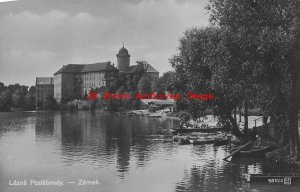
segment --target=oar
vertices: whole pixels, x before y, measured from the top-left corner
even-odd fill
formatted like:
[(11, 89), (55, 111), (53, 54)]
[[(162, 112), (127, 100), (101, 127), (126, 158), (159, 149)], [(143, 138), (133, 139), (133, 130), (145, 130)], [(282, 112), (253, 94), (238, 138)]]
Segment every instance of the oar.
[[(223, 160), (226, 161), (230, 161), (233, 155), (237, 153), (248, 146), (249, 145), (254, 141), (249, 141), (249, 142), (240, 147), (229, 155), (224, 158)], [(226, 159), (231, 158), (228, 160)]]

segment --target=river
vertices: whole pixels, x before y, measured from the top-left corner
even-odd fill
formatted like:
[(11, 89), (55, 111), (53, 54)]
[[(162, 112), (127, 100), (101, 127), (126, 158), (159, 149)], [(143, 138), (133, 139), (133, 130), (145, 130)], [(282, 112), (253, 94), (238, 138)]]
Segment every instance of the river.
[[(200, 145), (196, 146), (190, 145), (180, 145), (176, 143), (164, 143), (150, 140), (151, 135), (160, 135), (163, 129), (174, 127), (179, 122), (169, 119), (159, 119), (143, 117), (126, 117), (114, 114), (97, 113), (90, 113), (86, 111), (80, 111), (75, 113), (63, 112), (24, 112), (0, 113), (0, 192), (59, 192), (94, 192), (98, 191), (109, 192), (182, 192), (207, 191), (250, 191), (257, 192), (284, 191), (299, 192), (300, 185), (281, 185), (248, 183), (242, 179), (244, 173), (285, 172), (300, 172), (292, 168), (270, 163), (260, 159), (237, 160), (229, 163), (222, 160), (229, 153), (230, 147), (226, 146)], [(29, 185), (31, 180), (38, 181), (42, 180), (53, 181), (59, 180), (63, 182), (64, 186), (39, 186)], [(96, 185), (79, 185), (78, 180), (97, 181)], [(14, 180), (20, 181), (27, 180), (27, 186), (9, 185)]]

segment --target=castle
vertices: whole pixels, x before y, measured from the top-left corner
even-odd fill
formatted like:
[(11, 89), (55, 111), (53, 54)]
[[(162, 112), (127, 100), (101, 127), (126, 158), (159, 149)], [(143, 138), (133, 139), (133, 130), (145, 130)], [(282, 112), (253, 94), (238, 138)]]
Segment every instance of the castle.
[[(130, 66), (130, 55), (127, 49), (123, 46), (116, 55), (117, 59), (117, 68), (109, 61), (105, 62), (90, 64), (71, 64), (65, 65), (54, 74), (54, 81), (50, 81), (50, 83), (54, 84), (53, 88), (54, 98), (57, 103), (67, 101), (84, 96), (92, 90), (99, 90), (113, 86), (113, 81), (118, 78), (122, 74), (131, 74), (135, 72), (138, 66), (134, 65)], [(159, 72), (150, 65), (147, 68), (146, 73), (152, 80), (159, 79)], [(37, 94), (37, 101), (41, 100)]]

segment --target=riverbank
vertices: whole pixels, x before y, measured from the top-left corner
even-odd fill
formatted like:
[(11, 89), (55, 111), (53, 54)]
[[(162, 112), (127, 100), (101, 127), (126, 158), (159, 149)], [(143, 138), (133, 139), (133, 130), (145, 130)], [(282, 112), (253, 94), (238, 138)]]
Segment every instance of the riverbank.
[(298, 161), (292, 157), (284, 155), (284, 149), (281, 149), (279, 148), (267, 153), (266, 155), (266, 159), (270, 161), (275, 162), (279, 164), (284, 164), (289, 166), (293, 166), (300, 167), (300, 161)]

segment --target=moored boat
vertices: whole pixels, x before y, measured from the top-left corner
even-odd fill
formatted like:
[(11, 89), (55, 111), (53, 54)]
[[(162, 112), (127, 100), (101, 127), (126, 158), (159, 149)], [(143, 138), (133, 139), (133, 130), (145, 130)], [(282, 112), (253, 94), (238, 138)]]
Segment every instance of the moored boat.
[(209, 128), (188, 128), (184, 129), (176, 128), (171, 129), (175, 132), (180, 133), (186, 133), (199, 132), (208, 133), (212, 133), (220, 131), (225, 131), (225, 129), (223, 128), (216, 128), (213, 127)]
[(159, 142), (168, 143), (169, 142), (173, 142), (173, 139), (167, 139), (155, 138), (157, 139), (152, 139), (152, 141)]
[(224, 134), (211, 134), (208, 136), (198, 136), (194, 135), (192, 136), (188, 136), (181, 140), (181, 144), (191, 144), (195, 145), (210, 144), (214, 144), (216, 146), (225, 145), (229, 142), (228, 137), (223, 135)]
[(161, 118), (162, 116), (162, 114), (152, 114), (147, 116), (150, 118)]
[(224, 139), (226, 138), (222, 139), (215, 139), (214, 142), (214, 146), (228, 145), (227, 144), (229, 143), (229, 139), (228, 138)]
[(187, 138), (188, 139), (184, 139), (180, 141), (180, 143), (181, 145), (192, 144), (193, 141)]
[(175, 135), (177, 136), (173, 136), (173, 141), (176, 142), (181, 142), (182, 140), (186, 140), (188, 136)]
[(212, 144), (214, 143), (214, 139), (199, 139), (195, 140), (190, 140), (190, 142), (194, 145), (210, 144)]
[(240, 157), (253, 157), (251, 158), (256, 157), (256, 158), (261, 157), (265, 157), (266, 153), (270, 151), (272, 151), (273, 147), (272, 145), (268, 145), (270, 146), (266, 146), (261, 148), (253, 148), (253, 147), (246, 149), (244, 149), (234, 154), (233, 157), (237, 158)]

